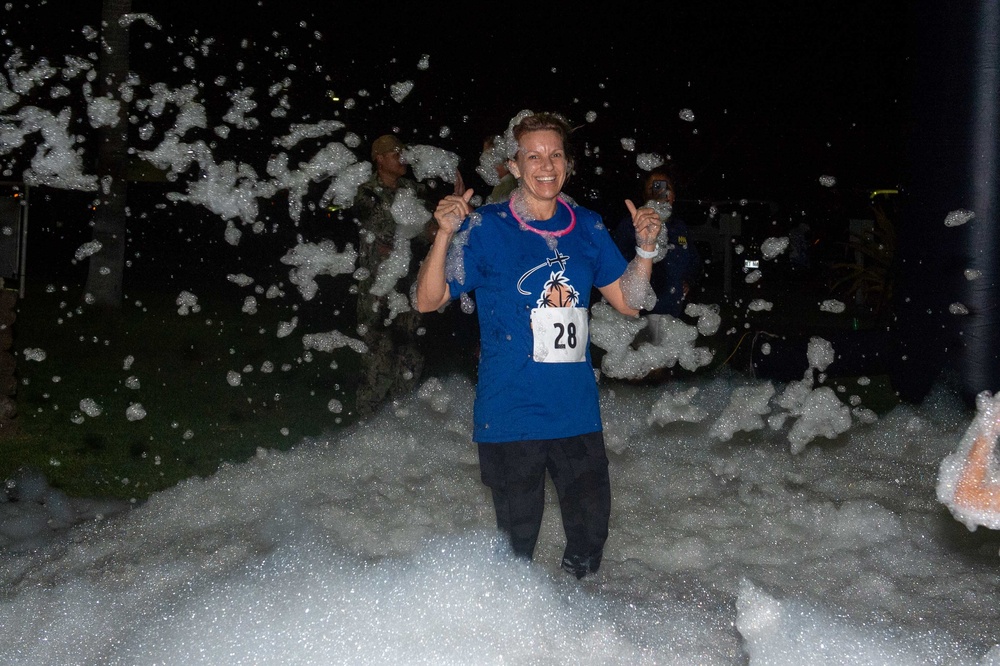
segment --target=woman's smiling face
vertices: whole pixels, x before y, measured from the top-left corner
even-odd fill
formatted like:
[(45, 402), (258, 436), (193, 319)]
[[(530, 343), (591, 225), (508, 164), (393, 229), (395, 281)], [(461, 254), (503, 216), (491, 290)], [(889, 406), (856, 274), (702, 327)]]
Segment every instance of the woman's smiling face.
[(554, 210), (556, 197), (560, 194), (567, 177), (568, 161), (561, 135), (555, 130), (537, 130), (522, 135), (518, 144), (518, 150), (514, 160), (510, 162), (511, 172), (519, 179), (526, 201), (530, 208), (541, 206), (540, 210)]

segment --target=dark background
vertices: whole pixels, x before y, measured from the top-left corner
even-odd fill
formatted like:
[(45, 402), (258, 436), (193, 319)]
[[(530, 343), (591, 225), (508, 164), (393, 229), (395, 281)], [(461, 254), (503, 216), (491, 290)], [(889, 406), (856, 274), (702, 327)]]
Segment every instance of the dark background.
[[(830, 195), (818, 182), (823, 174), (836, 177), (838, 189), (893, 187), (900, 183), (910, 75), (912, 4), (904, 1), (811, 3), (794, 1), (629, 3), (594, 9), (575, 3), (549, 5), (471, 4), (460, 9), (429, 3), (190, 2), (132, 1), (133, 12), (148, 12), (162, 27), (156, 30), (138, 21), (132, 28), (131, 67), (146, 81), (197, 82), (221, 114), (228, 104), (225, 92), (252, 84), (263, 107), (254, 114), (264, 124), (256, 137), (234, 139), (217, 150), (239, 153), (249, 163), (254, 149), (266, 160), (266, 140), (285, 131), (270, 127), (267, 86), (289, 79), (287, 123), (339, 118), (366, 141), (358, 155), (367, 159), (367, 141), (395, 128), (407, 142), (431, 143), (460, 153), (470, 185), (482, 185), (473, 174), (483, 137), (503, 130), (512, 116), (524, 108), (562, 112), (578, 129), (575, 134), (579, 173), (569, 192), (598, 208), (634, 191), (637, 152), (670, 155), (679, 165), (687, 197), (809, 200)], [(95, 53), (95, 42), (84, 39), (81, 26), (100, 26), (100, 2), (11, 3), (3, 12), (5, 50), (24, 48), (26, 61), (43, 55), (58, 64), (66, 52)], [(414, 89), (400, 104), (391, 99), (388, 86), (398, 81), (414, 81)], [(330, 100), (328, 90), (356, 102), (352, 110)], [(621, 138), (635, 139), (635, 153), (622, 149)], [(679, 118), (683, 108), (694, 112), (693, 123)], [(430, 66), (423, 71), (416, 66), (426, 53)]]

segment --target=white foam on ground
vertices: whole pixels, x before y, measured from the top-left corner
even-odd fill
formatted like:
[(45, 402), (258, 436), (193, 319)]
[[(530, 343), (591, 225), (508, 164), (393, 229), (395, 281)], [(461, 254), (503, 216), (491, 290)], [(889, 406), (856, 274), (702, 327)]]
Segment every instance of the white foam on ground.
[[(247, 463), (227, 465), (211, 478), (188, 480), (117, 516), (67, 510), (76, 500), (45, 502), (45, 482), (27, 480), (24, 497), (1, 504), (0, 533), (14, 523), (34, 526), (6, 540), (0, 569), (0, 664), (657, 663), (751, 664), (980, 663), (1000, 637), (996, 597), (1000, 574), (995, 544), (987, 554), (956, 541), (965, 533), (934, 497), (934, 471), (970, 423), (956, 398), (936, 395), (923, 408), (899, 407), (886, 417), (792, 456), (784, 432), (763, 428), (722, 441), (708, 435), (712, 420), (661, 423), (649, 417), (661, 395), (697, 386), (690, 403), (719, 415), (743, 380), (733, 376), (651, 389), (620, 385), (601, 390), (613, 485), (613, 517), (604, 565), (598, 575), (579, 582), (557, 570), (563, 539), (552, 491), (534, 564), (512, 560), (493, 537), (494, 518), (488, 493), (479, 480), (475, 446), (470, 440), (472, 385), (465, 379), (429, 380), (414, 397), (329, 440), (305, 441), (289, 452), (263, 451)], [(47, 505), (65, 520), (48, 525)]]

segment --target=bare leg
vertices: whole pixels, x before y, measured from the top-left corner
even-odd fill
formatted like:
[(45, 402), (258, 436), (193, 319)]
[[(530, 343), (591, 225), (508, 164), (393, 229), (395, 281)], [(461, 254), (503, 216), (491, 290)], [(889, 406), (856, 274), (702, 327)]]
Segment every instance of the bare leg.
[(1000, 483), (995, 482), (991, 477), (996, 439), (992, 430), (995, 428), (988, 428), (975, 439), (957, 482), (953, 501), (956, 506), (969, 509), (992, 512), (1000, 512)]

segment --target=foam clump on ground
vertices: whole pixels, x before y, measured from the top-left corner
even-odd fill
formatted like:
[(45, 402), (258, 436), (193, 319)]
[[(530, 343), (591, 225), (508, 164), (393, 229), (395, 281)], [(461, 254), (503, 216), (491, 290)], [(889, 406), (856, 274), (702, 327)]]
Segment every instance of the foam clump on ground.
[(882, 666), (889, 664), (896, 666), (921, 665), (938, 663), (961, 664), (990, 664), (994, 661), (979, 661), (976, 656), (962, 649), (947, 635), (932, 631), (914, 633), (853, 625), (810, 604), (794, 601), (779, 601), (748, 582), (743, 582), (737, 602), (737, 627), (744, 639), (751, 664), (765, 664), (772, 666)]

